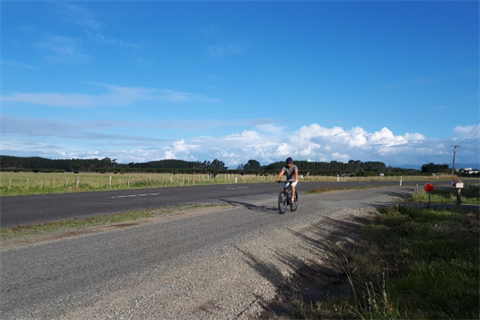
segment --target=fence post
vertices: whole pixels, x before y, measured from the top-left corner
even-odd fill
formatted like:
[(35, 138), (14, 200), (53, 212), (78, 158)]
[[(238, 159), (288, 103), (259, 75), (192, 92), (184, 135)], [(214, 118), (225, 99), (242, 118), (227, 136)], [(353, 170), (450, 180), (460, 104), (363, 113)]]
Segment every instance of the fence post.
[(130, 187), (130, 175), (128, 178), (127, 186)]
[(12, 178), (10, 178), (9, 181), (9, 188), (11, 188), (12, 184)]
[(77, 176), (76, 188), (78, 188), (80, 180), (80, 178), (81, 177)]

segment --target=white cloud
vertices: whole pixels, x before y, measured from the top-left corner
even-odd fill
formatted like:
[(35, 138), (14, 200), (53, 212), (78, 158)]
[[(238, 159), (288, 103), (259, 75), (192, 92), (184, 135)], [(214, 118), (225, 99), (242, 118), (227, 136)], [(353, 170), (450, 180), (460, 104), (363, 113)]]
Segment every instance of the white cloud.
[[(454, 129), (454, 133), (457, 138), (463, 138), (475, 136), (475, 134), (478, 136), (478, 123), (477, 126), (456, 126)], [(474, 130), (475, 127), (477, 127), (477, 129)]]
[(190, 156), (189, 155), (192, 150), (194, 150), (200, 148), (200, 145), (187, 144), (186, 145), (185, 140), (182, 139), (177, 141), (173, 142), (172, 146), (165, 147), (164, 150), (164, 158), (167, 159), (185, 159), (186, 157), (190, 159), (195, 158)]
[(59, 13), (65, 20), (77, 25), (84, 26), (88, 28), (88, 29), (97, 30), (101, 28), (103, 24), (94, 17), (94, 12), (84, 7), (71, 3), (59, 2), (55, 2), (55, 4)]
[(90, 60), (90, 55), (82, 52), (81, 48), (82, 40), (70, 37), (62, 36), (46, 36), (42, 42), (38, 43), (38, 48), (47, 50), (46, 51), (45, 59), (50, 62), (57, 63), (75, 63), (84, 62)]
[[(419, 165), (426, 163), (450, 163), (452, 155), (451, 140), (428, 139), (420, 133), (395, 134), (387, 128), (383, 128), (378, 131), (369, 132), (359, 127), (346, 130), (340, 127), (325, 128), (317, 124), (306, 125), (293, 132), (273, 124), (254, 126), (255, 120), (249, 120), (251, 129), (218, 137), (202, 136), (173, 140), (152, 138), (152, 130), (166, 130), (155, 125), (126, 121), (98, 121), (79, 123), (65, 123), (58, 121), (31, 118), (25, 119), (4, 115), (2, 119), (1, 133), (2, 137), (1, 154), (12, 155), (32, 156), (36, 155), (56, 158), (69, 157), (108, 157), (118, 159), (122, 163), (150, 161), (164, 159), (179, 159), (193, 161), (220, 159), (232, 168), (253, 158), (263, 164), (282, 161), (290, 155), (296, 160), (323, 161), (347, 161), (351, 159), (366, 161), (382, 161), (392, 166)], [(466, 146), (457, 153), (457, 162), (473, 162), (479, 159), (479, 146)], [(128, 132), (135, 128), (136, 136), (107, 133), (111, 126), (117, 131)], [(148, 133), (141, 134), (142, 127), (147, 127)], [(230, 127), (230, 122), (223, 122), (224, 126)], [(222, 122), (211, 121), (220, 126)], [(186, 124), (180, 123), (180, 127)]]
[(218, 100), (202, 96), (197, 94), (177, 92), (169, 89), (144, 88), (138, 87), (123, 87), (105, 84), (96, 84), (106, 88), (108, 92), (100, 95), (84, 94), (75, 94), (48, 92), (46, 93), (23, 93), (19, 92), (1, 97), (1, 102), (16, 102), (45, 105), (58, 107), (81, 108), (87, 108), (131, 105), (140, 101), (158, 101), (183, 102), (195, 100), (199, 101), (214, 102)]
[(400, 145), (408, 143), (408, 141), (402, 136), (394, 136), (393, 133), (387, 128), (385, 127), (381, 129), (381, 130), (368, 135), (368, 139), (370, 144), (377, 145), (391, 146)]
[(349, 160), (350, 158), (348, 154), (343, 154), (336, 152), (335, 152), (332, 154), (333, 160), (339, 160), (344, 162)]
[(415, 133), (411, 134), (407, 132), (404, 136), (405, 139), (410, 142), (418, 142), (426, 139), (424, 135), (417, 133)]

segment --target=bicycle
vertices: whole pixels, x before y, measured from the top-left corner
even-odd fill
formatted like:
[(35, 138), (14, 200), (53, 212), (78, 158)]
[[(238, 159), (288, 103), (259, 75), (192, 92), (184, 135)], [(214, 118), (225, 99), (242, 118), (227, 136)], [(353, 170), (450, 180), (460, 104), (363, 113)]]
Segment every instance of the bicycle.
[[(294, 201), (295, 202), (291, 203), (291, 195), (292, 191), (291, 186), (292, 180), (288, 180), (284, 182), (284, 184), (283, 188), (279, 195), (278, 200), (278, 209), (280, 214), (282, 214), (286, 212), (287, 208), (289, 205), (292, 212), (297, 210), (298, 206), (298, 193), (299, 192), (295, 191), (295, 196)], [(282, 183), (282, 181), (277, 181), (278, 183)]]

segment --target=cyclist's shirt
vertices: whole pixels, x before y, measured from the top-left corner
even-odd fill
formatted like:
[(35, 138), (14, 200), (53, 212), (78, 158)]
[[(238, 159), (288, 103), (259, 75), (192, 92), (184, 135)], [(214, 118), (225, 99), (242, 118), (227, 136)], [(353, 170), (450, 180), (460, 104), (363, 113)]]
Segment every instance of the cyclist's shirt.
[(287, 166), (282, 169), (282, 171), (284, 171), (287, 177), (287, 180), (294, 180), (295, 176), (295, 170), (298, 170), (298, 167), (296, 165), (292, 165), (292, 167), (288, 168)]

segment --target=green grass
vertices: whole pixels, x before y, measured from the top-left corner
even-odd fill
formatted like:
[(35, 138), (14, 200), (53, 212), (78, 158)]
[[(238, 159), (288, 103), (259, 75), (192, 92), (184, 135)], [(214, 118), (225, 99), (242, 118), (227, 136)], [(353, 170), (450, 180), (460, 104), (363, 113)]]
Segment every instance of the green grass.
[(96, 226), (109, 225), (122, 222), (131, 221), (152, 217), (168, 213), (186, 211), (191, 209), (221, 206), (223, 205), (180, 205), (155, 209), (143, 210), (120, 213), (95, 216), (82, 219), (77, 219), (54, 222), (9, 228), (1, 229), (0, 232), (0, 241), (23, 238), (34, 235), (42, 235), (56, 232), (76, 230), (81, 230)]
[[(456, 204), (457, 200), (457, 189), (451, 188), (435, 188), (430, 194), (430, 199), (431, 203), (438, 204)], [(461, 189), (462, 204), (467, 204), (480, 205), (480, 188), (476, 186), (468, 186), (465, 188)], [(408, 202), (423, 203), (429, 203), (429, 196), (427, 192), (422, 191), (420, 192), (415, 192), (412, 198), (408, 200)]]
[(235, 177), (238, 183), (247, 183), (264, 182), (267, 177), (254, 176), (236, 177), (230, 174), (218, 175), (215, 179), (206, 174), (143, 174), (139, 173), (131, 174), (112, 174), (108, 175), (97, 173), (83, 173), (79, 174), (67, 173), (22, 173), (2, 172), (0, 176), (0, 196), (65, 193), (115, 190), (189, 186), (196, 185), (225, 184), (235, 183)]
[(348, 293), (305, 304), (301, 296), (292, 296), (292, 312), (277, 317), (277, 319), (460, 319), (479, 319), (479, 291), (479, 252), (478, 209), (472, 212), (456, 211), (439, 211), (431, 209), (404, 207), (391, 207), (380, 210), (373, 222), (361, 229), (361, 242), (356, 246), (341, 250), (335, 249), (337, 269), (343, 271), (350, 288)]

